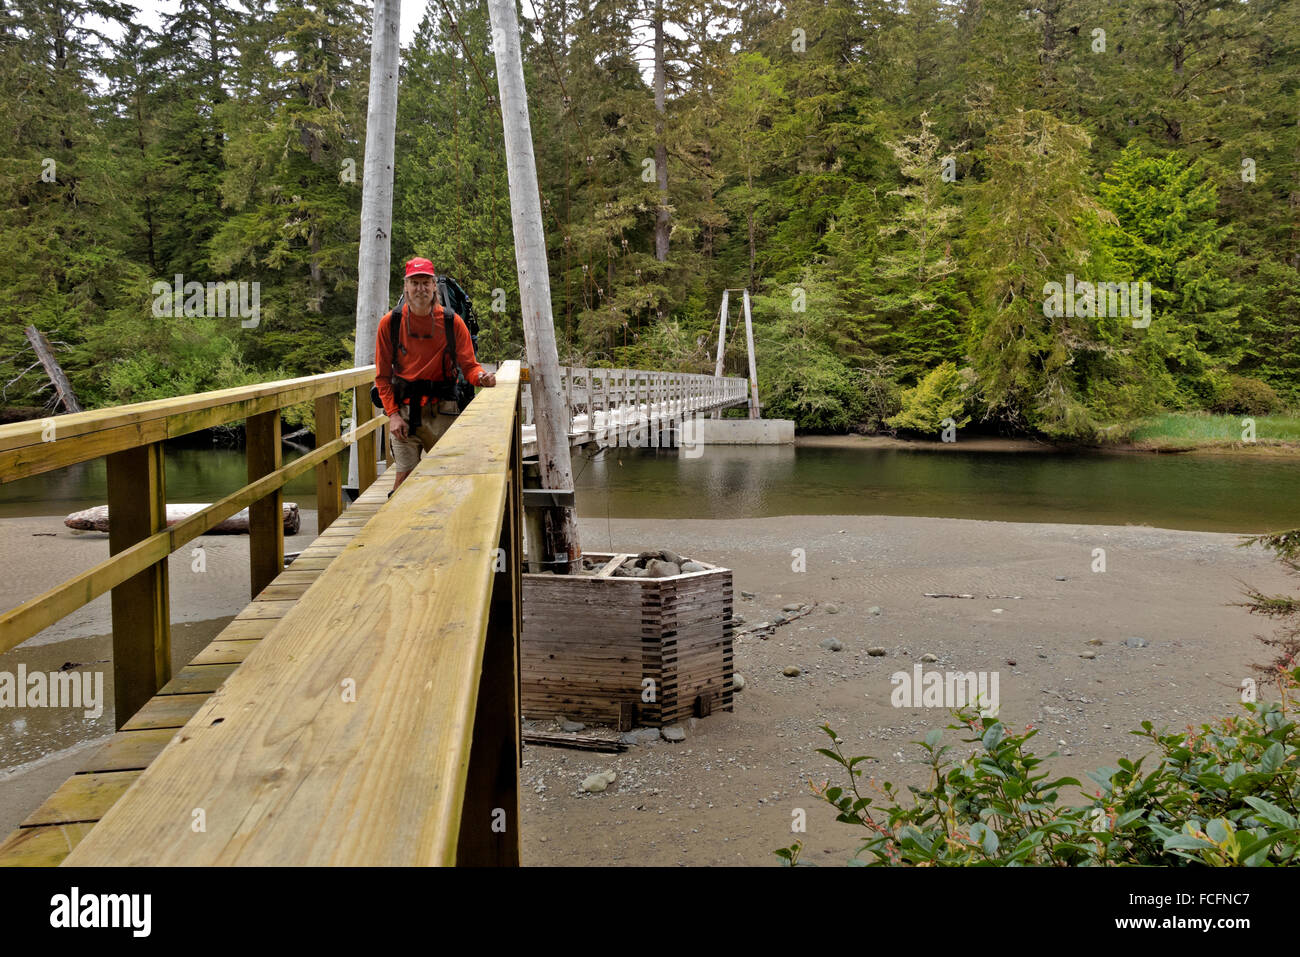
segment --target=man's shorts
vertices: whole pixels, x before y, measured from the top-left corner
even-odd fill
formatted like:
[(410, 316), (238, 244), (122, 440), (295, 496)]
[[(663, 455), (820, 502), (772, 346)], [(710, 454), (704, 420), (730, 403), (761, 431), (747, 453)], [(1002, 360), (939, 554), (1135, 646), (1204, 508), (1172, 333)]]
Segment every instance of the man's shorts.
[(422, 410), (420, 428), (413, 433), (409, 431), (409, 405), (403, 404), (400, 408), (401, 417), (408, 425), (408, 439), (399, 439), (390, 435), (390, 440), (394, 456), (394, 469), (398, 472), (408, 472), (414, 470), (420, 459), (421, 448), (427, 452), (455, 421), (458, 407), (455, 401), (439, 401), (436, 413), (432, 404), (425, 406)]

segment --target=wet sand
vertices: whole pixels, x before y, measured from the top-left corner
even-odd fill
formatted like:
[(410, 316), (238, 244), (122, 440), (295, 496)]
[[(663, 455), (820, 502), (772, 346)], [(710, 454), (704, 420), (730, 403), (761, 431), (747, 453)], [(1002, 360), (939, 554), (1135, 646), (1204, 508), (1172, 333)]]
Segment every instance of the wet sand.
[[(829, 743), (818, 726), (829, 721), (850, 755), (872, 755), (867, 778), (919, 785), (929, 783), (915, 741), (952, 721), (943, 708), (891, 707), (891, 675), (935, 654), (925, 670), (999, 672), (1002, 719), (1014, 728), (1040, 728), (1033, 750), (1060, 753), (1049, 767), (1089, 783), (1088, 771), (1146, 751), (1128, 732), (1145, 720), (1174, 730), (1234, 712), (1252, 664), (1272, 657), (1251, 635), (1272, 629), (1229, 603), (1240, 600), (1239, 579), (1271, 592), (1294, 592), (1294, 585), (1264, 550), (1237, 548), (1239, 536), (1141, 527), (1023, 524), (901, 517), (811, 516), (734, 521), (583, 521), (587, 546), (629, 551), (662, 546), (733, 569), (737, 611), (751, 624), (774, 618), (788, 602), (819, 602), (817, 610), (778, 629), (770, 639), (740, 638), (734, 663), (747, 682), (732, 711), (698, 720), (683, 743), (633, 747), (621, 755), (526, 747), (521, 793), (526, 864), (772, 865), (772, 850), (803, 840), (805, 861), (840, 865), (857, 849), (857, 832), (811, 795), (809, 781), (847, 783), (815, 749)], [(579, 787), (585, 776), (609, 768), (620, 778), (604, 793), (586, 794)], [(805, 551), (807, 571), (793, 572), (791, 551)], [(1106, 572), (1092, 572), (1095, 548), (1105, 548)], [(799, 809), (806, 811), (807, 833), (791, 833)], [(926, 593), (976, 594), (974, 599), (926, 598)], [(843, 642), (842, 652), (820, 647), (828, 636)], [(791, 679), (781, 672), (792, 664), (804, 673)], [(873, 645), (887, 649), (884, 658), (866, 654)], [(1127, 638), (1144, 638), (1146, 647), (1127, 647)]]

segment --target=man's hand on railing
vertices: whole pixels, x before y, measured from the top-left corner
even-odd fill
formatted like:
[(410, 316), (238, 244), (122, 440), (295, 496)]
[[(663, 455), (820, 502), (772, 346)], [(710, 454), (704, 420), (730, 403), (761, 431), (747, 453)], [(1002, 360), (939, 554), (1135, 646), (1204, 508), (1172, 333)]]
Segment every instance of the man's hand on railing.
[(496, 378), (494, 373), (483, 372), (479, 377), (477, 385), (481, 387), (494, 387), (496, 384)]
[(406, 421), (401, 417), (400, 412), (390, 415), (389, 420), (390, 435), (395, 439), (400, 440), (405, 440), (408, 436), (408, 427)]

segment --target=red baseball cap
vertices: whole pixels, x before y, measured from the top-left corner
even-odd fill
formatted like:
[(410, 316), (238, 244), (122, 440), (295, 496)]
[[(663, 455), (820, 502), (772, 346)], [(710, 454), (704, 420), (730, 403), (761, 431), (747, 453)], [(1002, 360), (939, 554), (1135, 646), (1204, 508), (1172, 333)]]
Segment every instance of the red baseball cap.
[(425, 275), (436, 276), (436, 272), (431, 261), (427, 259), (417, 257), (409, 260), (406, 264), (405, 277), (409, 277), (417, 275)]

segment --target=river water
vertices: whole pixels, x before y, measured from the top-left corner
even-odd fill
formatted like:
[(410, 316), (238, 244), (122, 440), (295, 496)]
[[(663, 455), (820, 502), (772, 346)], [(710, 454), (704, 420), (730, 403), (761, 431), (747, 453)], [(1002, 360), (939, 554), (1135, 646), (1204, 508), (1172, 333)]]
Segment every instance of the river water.
[[(1137, 524), (1201, 531), (1256, 532), (1300, 526), (1300, 457), (1214, 454), (1145, 454), (1034, 452), (790, 446), (760, 447), (711, 446), (693, 458), (674, 450), (608, 449), (596, 455), (574, 454), (579, 514), (585, 517), (650, 518), (733, 518), (804, 514), (877, 514), (1079, 524)], [(64, 514), (105, 503), (105, 468), (103, 459), (0, 486), (0, 517)], [(208, 503), (241, 487), (247, 480), (242, 449), (169, 448), (166, 457), (167, 500), (171, 502)], [(284, 497), (307, 509), (315, 508), (315, 478), (310, 472), (288, 484)], [(286, 449), (286, 464), (298, 455)]]
[(1134, 524), (1177, 529), (1228, 532), (1258, 532), (1300, 527), (1300, 458), (1217, 454), (1142, 454), (929, 450), (785, 446), (767, 447), (712, 447), (693, 459), (672, 451), (608, 449), (593, 458), (575, 458), (579, 512), (588, 517), (733, 518), (802, 514), (878, 514), (1027, 522), (1124, 525)]

